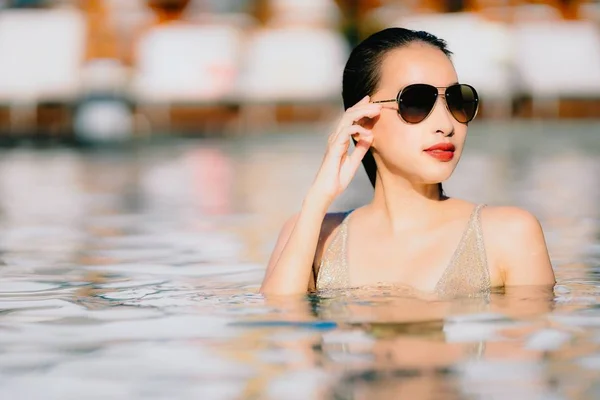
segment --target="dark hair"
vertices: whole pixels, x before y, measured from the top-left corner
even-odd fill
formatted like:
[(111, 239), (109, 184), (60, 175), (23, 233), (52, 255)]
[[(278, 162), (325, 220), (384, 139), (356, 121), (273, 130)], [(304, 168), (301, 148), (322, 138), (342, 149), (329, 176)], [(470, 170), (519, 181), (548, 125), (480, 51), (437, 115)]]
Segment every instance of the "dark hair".
[[(345, 111), (368, 95), (372, 95), (377, 89), (380, 79), (380, 67), (385, 56), (392, 50), (404, 47), (416, 42), (427, 44), (437, 48), (450, 58), (452, 54), (448, 49), (445, 41), (429, 33), (422, 31), (417, 31), (401, 28), (387, 28), (370, 36), (353, 49), (346, 64), (343, 74), (342, 94)], [(365, 155), (362, 161), (370, 182), (375, 186), (377, 171), (376, 163), (370, 149)], [(442, 185), (438, 184), (440, 197), (444, 197)]]

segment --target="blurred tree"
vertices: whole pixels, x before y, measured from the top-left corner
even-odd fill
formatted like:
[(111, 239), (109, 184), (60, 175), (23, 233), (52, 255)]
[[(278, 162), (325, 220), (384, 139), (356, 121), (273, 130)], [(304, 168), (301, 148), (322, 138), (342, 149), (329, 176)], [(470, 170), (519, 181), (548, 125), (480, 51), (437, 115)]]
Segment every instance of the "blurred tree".
[(581, 4), (589, 2), (586, 0), (558, 0), (558, 4), (562, 12), (563, 18), (571, 20), (578, 19), (579, 17), (579, 11)]
[(50, 0), (10, 0), (7, 2), (8, 8), (41, 8), (49, 6), (51, 2)]
[(512, 13), (515, 7), (527, 5), (546, 5), (554, 8), (559, 11), (564, 19), (571, 20), (580, 18), (579, 11), (582, 5), (586, 3), (590, 3), (590, 0), (464, 0), (465, 8), (469, 11), (484, 12), (491, 10), (496, 10), (505, 9), (509, 18), (505, 18), (504, 22), (512, 21)]
[(265, 26), (271, 18), (271, 14), (270, 1), (268, 0), (254, 0), (252, 4), (254, 5), (251, 8), (251, 13), (261, 26)]
[(132, 66), (135, 62), (135, 54), (139, 39), (156, 26), (169, 24), (174, 22), (178, 22), (184, 20), (184, 15), (192, 0), (145, 0), (146, 5), (155, 14), (155, 19), (144, 23), (138, 26), (133, 27), (130, 39), (126, 46), (125, 56), (123, 57), (125, 64)]
[(190, 4), (191, 0), (146, 0), (147, 4), (153, 11), (156, 15), (158, 19), (159, 24), (175, 21), (181, 20), (185, 11), (189, 4)]
[(104, 0), (83, 0), (79, 3), (86, 15), (88, 31), (87, 33), (86, 60), (101, 59), (120, 59), (124, 55), (119, 51), (118, 44), (118, 38), (109, 17), (107, 8)]
[(383, 4), (381, 0), (335, 0), (342, 14), (343, 18), (341, 29), (351, 47), (355, 46), (366, 37), (378, 30), (382, 28), (375, 22), (363, 17)]
[(463, 0), (446, 0), (446, 11), (449, 12), (460, 12), (464, 11), (467, 5), (467, 1)]

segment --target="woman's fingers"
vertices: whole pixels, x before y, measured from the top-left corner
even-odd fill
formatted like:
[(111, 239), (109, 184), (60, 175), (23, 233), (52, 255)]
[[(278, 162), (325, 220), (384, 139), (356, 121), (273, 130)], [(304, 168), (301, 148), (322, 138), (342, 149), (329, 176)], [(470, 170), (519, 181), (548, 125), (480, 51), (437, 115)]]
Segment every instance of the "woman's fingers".
[(361, 164), (362, 160), (369, 149), (373, 141), (373, 134), (369, 135), (356, 135), (357, 142), (354, 151), (347, 157), (345, 159), (341, 165), (340, 171), (339, 173), (340, 185), (345, 188), (355, 175)]
[(367, 137), (372, 136), (372, 132), (370, 130), (363, 127), (359, 125), (350, 125), (350, 126), (343, 128), (338, 134), (335, 140), (330, 144), (329, 151), (331, 153), (333, 153), (339, 156), (346, 153), (350, 142), (350, 137)]
[[(327, 150), (322, 164), (316, 179), (316, 185), (325, 193), (333, 198), (344, 190), (355, 174), (364, 156), (373, 142), (373, 135), (371, 131), (363, 126), (364, 122), (376, 117), (380, 114), (382, 108), (380, 104), (369, 103), (370, 98), (367, 96), (354, 106), (348, 109), (341, 118), (336, 130), (329, 136)], [(356, 149), (348, 156), (348, 152), (351, 137), (357, 140)]]
[(367, 136), (361, 136), (357, 138), (357, 142), (354, 150), (348, 159), (349, 169), (353, 176), (361, 164), (363, 158), (370, 148), (373, 141), (373, 135), (369, 135)]
[(369, 118), (373, 118), (380, 114), (382, 107), (380, 104), (375, 104), (369, 103), (358, 108), (350, 110), (350, 108), (342, 118), (342, 126), (346, 126), (354, 124), (366, 117)]
[(342, 118), (335, 133), (330, 136), (329, 141), (330, 145), (340, 140), (340, 137), (347, 139), (347, 128), (354, 126), (361, 126), (356, 123), (366, 118), (373, 118), (379, 115), (381, 111), (381, 105), (377, 104), (366, 104), (359, 108), (353, 109), (349, 109)]

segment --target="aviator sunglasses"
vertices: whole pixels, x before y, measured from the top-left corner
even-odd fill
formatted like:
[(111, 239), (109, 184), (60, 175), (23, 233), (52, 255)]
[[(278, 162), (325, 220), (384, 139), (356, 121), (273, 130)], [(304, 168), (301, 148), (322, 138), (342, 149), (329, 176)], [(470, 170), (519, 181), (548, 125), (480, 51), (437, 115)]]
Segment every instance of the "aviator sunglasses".
[[(427, 84), (411, 84), (402, 89), (395, 99), (375, 101), (371, 103), (378, 103), (397, 102), (398, 106), (398, 113), (405, 122), (412, 124), (416, 124), (425, 120), (431, 113), (435, 106), (438, 96), (443, 96), (446, 101), (446, 105), (449, 111), (456, 120), (460, 123), (468, 123), (474, 119), (478, 110), (479, 100), (477, 92), (472, 86), (465, 84), (456, 84), (446, 87), (437, 87)], [(438, 89), (444, 89), (443, 93), (439, 93)]]

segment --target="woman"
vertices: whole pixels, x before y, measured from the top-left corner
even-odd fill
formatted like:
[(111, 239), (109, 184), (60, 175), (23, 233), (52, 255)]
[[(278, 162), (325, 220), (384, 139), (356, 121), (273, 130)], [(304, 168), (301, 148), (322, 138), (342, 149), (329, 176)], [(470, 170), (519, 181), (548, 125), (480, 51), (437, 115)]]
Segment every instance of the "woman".
[[(443, 296), (463, 295), (489, 291), (493, 286), (554, 285), (555, 279), (541, 227), (537, 219), (526, 211), (512, 207), (487, 207), (444, 196), (441, 183), (450, 177), (460, 158), (466, 138), (468, 123), (477, 115), (478, 93), (469, 85), (460, 85), (445, 42), (428, 33), (390, 27), (371, 36), (353, 49), (345, 68), (343, 78), (343, 100), (346, 111), (334, 133), (330, 136), (323, 162), (298, 214), (284, 224), (269, 263), (261, 289), (261, 293), (278, 295), (304, 293), (313, 290), (359, 287), (385, 284), (411, 288), (416, 291)], [(362, 161), (374, 188), (373, 201), (351, 212), (326, 213), (334, 199), (345, 190)], [(355, 150), (348, 154), (351, 137), (355, 144)]]

